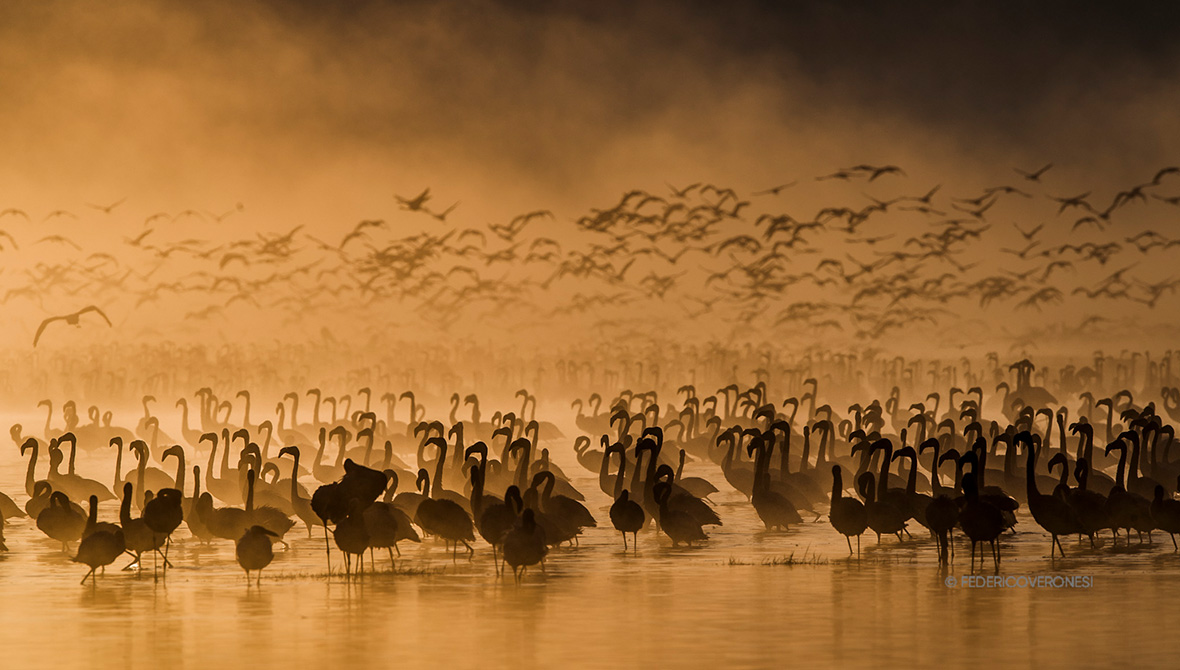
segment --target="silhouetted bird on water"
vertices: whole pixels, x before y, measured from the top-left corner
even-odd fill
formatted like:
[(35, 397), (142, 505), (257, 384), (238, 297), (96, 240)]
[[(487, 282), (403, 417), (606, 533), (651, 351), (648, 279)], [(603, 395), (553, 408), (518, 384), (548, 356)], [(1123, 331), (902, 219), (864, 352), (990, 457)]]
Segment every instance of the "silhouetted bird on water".
[(869, 525), (865, 506), (859, 501), (854, 498), (848, 498), (843, 495), (842, 473), (840, 465), (832, 465), (832, 471), (833, 481), (830, 504), (829, 517), (830, 522), (837, 531), (846, 536), (850, 555), (853, 553), (850, 538), (854, 536), (858, 537), (857, 556), (860, 552), (860, 537)]
[[(991, 546), (996, 570), (1001, 556), (996, 541), (1006, 527), (1000, 508), (980, 499), (975, 473), (963, 474), (962, 485), (964, 493), (964, 501), (960, 510), (959, 521), (963, 531), (972, 542), (972, 567), (973, 569), (976, 547), (980, 542), (988, 542)], [(984, 557), (980, 554), (981, 566)]]
[(346, 571), (346, 576), (351, 574), (352, 558), (355, 554), (358, 558), (358, 574), (363, 574), (363, 559), (365, 550), (369, 548), (370, 536), (364, 520), (362, 503), (356, 498), (349, 499), (348, 513), (336, 525), (333, 532), (335, 543), (344, 555)]
[(49, 506), (38, 514), (36, 524), (38, 528), (51, 538), (61, 542), (63, 551), (68, 550), (69, 543), (77, 541), (81, 538), (87, 522), (87, 516), (74, 509), (66, 495), (56, 490), (49, 495)]
[(521, 515), (518, 523), (506, 535), (503, 542), (503, 558), (505, 563), (512, 567), (515, 580), (519, 583), (526, 569), (531, 566), (542, 562), (548, 551), (548, 544), (544, 532), (535, 521), (535, 512), (531, 509), (525, 509)]
[(1014, 449), (1016, 441), (1023, 441), (1027, 452), (1026, 481), (1028, 508), (1035, 521), (1051, 535), (1051, 557), (1053, 556), (1054, 544), (1064, 554), (1064, 550), (1057, 536), (1083, 533), (1083, 527), (1075, 511), (1066, 500), (1054, 495), (1041, 494), (1037, 487), (1035, 468), (1037, 457), (1037, 450), (1032, 443), (1029, 433), (1025, 431), (1017, 435), (1013, 445)]
[[(646, 522), (646, 516), (642, 507), (637, 503), (629, 499), (629, 493), (627, 489), (623, 489), (610, 508), (609, 515), (615, 529), (622, 533), (624, 541), (624, 549), (627, 550), (627, 532), (633, 533), (635, 550), (638, 548), (637, 532), (642, 529)], [(620, 471), (620, 481), (622, 476)]]
[[(155, 536), (164, 538), (169, 547), (171, 543), (171, 535), (179, 526), (183, 520), (183, 496), (180, 490), (169, 488), (159, 490), (153, 499), (144, 506), (142, 517), (144, 522)], [(165, 565), (165, 574), (169, 565), (167, 560), (168, 554), (167, 548), (164, 553)]]
[(457, 550), (457, 545), (463, 542), (470, 555), (475, 551), (470, 544), (474, 539), (474, 526), (471, 518), (463, 508), (452, 500), (444, 498), (432, 498), (430, 492), (431, 483), (428, 472), (424, 469), (420, 469), (418, 477), (419, 484), (424, 484), (423, 492), (425, 497), (419, 505), (414, 521), (426, 532), (440, 537), (453, 547), (453, 557)]
[(269, 565), (272, 561), (274, 556), (272, 542), (278, 535), (260, 525), (252, 525), (236, 542), (235, 555), (238, 563), (246, 572), (248, 585), (251, 569), (257, 572), (257, 582), (260, 586), (261, 570)]
[(82, 539), (76, 555), (72, 560), (87, 565), (90, 569), (81, 582), (84, 584), (87, 578), (95, 579), (97, 570), (111, 564), (126, 551), (123, 530), (117, 527), (113, 530), (96, 530)]
[(167, 536), (153, 531), (143, 517), (131, 517), (131, 506), (133, 491), (133, 485), (128, 481), (124, 486), (120, 512), (120, 524), (122, 528), (127, 549), (134, 557), (134, 561), (123, 569), (135, 568), (138, 570), (142, 569), (141, 560), (142, 553), (148, 551), (155, 552), (158, 556), (159, 549), (163, 546)]
[(1174, 545), (1174, 550), (1178, 549), (1175, 536), (1180, 530), (1180, 501), (1164, 497), (1165, 492), (1162, 485), (1155, 485), (1154, 494), (1150, 509), (1152, 518), (1157, 528), (1169, 533)]
[(658, 519), (661, 529), (672, 541), (672, 546), (675, 547), (682, 543), (691, 546), (695, 542), (707, 540), (708, 536), (703, 531), (701, 522), (692, 515), (679, 509), (670, 509), (668, 503), (672, 493), (672, 484), (662, 481), (655, 485), (652, 492), (658, 507)]

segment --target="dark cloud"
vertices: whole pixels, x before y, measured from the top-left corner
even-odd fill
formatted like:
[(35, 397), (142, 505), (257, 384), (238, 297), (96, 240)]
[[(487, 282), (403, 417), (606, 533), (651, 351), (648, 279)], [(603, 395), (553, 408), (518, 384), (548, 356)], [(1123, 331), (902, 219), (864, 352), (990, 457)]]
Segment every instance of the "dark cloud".
[(862, 143), (860, 133), (921, 129), (907, 139), (916, 148), (935, 140), (1055, 159), (1086, 160), (1077, 138), (1097, 154), (1155, 154), (1176, 135), (1161, 136), (1151, 122), (1127, 127), (1142, 108), (1166, 104), (1176, 95), (1177, 46), (1170, 36), (1180, 10), (1169, 4), (1011, 3), (585, 3), (274, 2), (266, 4), (212, 3), (184, 6), (156, 3), (122, 4), (102, 11), (61, 3), (8, 5), (0, 35), (6, 73), (0, 76), (11, 102), (6, 138), (17, 156), (55, 171), (51, 156), (84, 163), (89, 152), (152, 164), (151, 174), (175, 172), (167, 157), (254, 165), (301, 156), (316, 163), (357, 154), (421, 165), (492, 164), (556, 190), (570, 189), (646, 151), (652, 138), (664, 135), (661, 150), (733, 151), (733, 143), (756, 137), (763, 148), (783, 141), (783, 129)]

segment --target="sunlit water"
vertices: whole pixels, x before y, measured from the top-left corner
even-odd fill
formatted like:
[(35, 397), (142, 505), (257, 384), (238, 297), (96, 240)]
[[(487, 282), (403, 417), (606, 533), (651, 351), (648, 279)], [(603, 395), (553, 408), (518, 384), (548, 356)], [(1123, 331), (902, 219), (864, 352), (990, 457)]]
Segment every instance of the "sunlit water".
[[(78, 585), (87, 568), (73, 563), (27, 519), (10, 521), (5, 531), (10, 552), (0, 555), (0, 652), (4, 667), (413, 667), (517, 665), (521, 667), (766, 667), (873, 666), (903, 664), (921, 667), (993, 664), (1046, 667), (1058, 665), (1112, 666), (1129, 657), (1149, 665), (1174, 665), (1176, 647), (1171, 624), (1180, 590), (1180, 558), (1164, 534), (1151, 546), (1095, 550), (1065, 538), (1067, 559), (1049, 559), (1049, 538), (1022, 512), (1017, 534), (1004, 535), (1000, 575), (1089, 575), (1091, 588), (965, 588), (970, 547), (960, 543), (951, 569), (939, 569), (932, 541), (916, 528), (912, 542), (864, 537), (861, 559), (849, 558), (845, 540), (823, 519), (782, 532), (766, 533), (751, 506), (710, 466), (694, 466), (724, 490), (713, 497), (725, 525), (711, 530), (706, 546), (676, 550), (650, 530), (640, 533), (638, 552), (624, 554), (620, 536), (609, 526), (609, 501), (564, 448), (555, 456), (587, 499), (601, 526), (586, 530), (578, 548), (552, 551), (543, 572), (533, 568), (519, 586), (495, 573), (489, 546), (477, 542), (474, 560), (452, 559), (441, 543), (405, 544), (394, 573), (386, 556), (377, 554), (376, 571), (352, 582), (326, 572), (323, 534), (309, 538), (299, 523), (257, 587), (248, 584), (228, 541), (204, 548), (179, 529), (166, 580), (119, 570), (122, 559), (93, 585)], [(24, 505), (24, 463), (12, 447), (0, 461), (0, 489)], [(106, 482), (113, 476), (109, 454), (79, 455), (79, 473)], [(117, 521), (118, 505), (105, 502), (100, 517)], [(333, 571), (342, 567), (339, 553), (333, 553)], [(993, 574), (989, 557), (982, 574)]]

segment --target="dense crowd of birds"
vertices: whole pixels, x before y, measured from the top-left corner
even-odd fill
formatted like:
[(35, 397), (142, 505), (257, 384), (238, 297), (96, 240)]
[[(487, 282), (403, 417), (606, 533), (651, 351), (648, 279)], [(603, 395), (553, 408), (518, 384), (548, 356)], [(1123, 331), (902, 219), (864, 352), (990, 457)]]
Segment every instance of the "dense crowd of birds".
[[(850, 561), (859, 559), (862, 534), (928, 544), (941, 565), (954, 561), (956, 540), (969, 542), (972, 568), (981, 542), (999, 570), (1004, 534), (1019, 525), (1038, 527), (1048, 535), (1049, 557), (1068, 555), (1062, 536), (1078, 536), (1085, 552), (1102, 552), (1105, 545), (1150, 546), (1155, 532), (1180, 533), (1180, 454), (1172, 452), (1180, 402), (1169, 351), (1158, 363), (1138, 354), (1109, 358), (1097, 352), (1091, 366), (1063, 366), (1054, 377), (1025, 359), (1003, 366), (993, 356), (973, 373), (969, 365), (899, 359), (869, 367), (848, 357), (808, 362), (780, 375), (758, 368), (748, 384), (730, 383), (703, 397), (693, 383), (678, 386), (671, 402), (662, 387), (577, 398), (559, 423), (537, 420), (537, 397), (522, 388), (511, 405), (486, 416), (477, 394), (451, 393), (448, 412), (431, 414), (415, 392), (375, 394), (368, 386), (335, 398), (317, 389), (286, 393), (262, 421), (248, 390), (223, 399), (210, 386), (175, 401), (177, 433), (165, 432), (152, 395), (142, 397), (143, 414), (132, 427), (114, 424), (113, 413), (91, 405), (82, 420), (77, 402), (43, 400), (44, 426), (12, 425), (9, 435), (27, 461), (23, 506), (0, 494), (0, 512), (8, 524), (25, 517), (87, 569), (86, 579), (128, 554), (131, 567), (167, 575), (173, 538), (204, 543), (233, 542), (240, 567), (259, 576), (289, 532), (323, 533), (327, 570), (332, 573), (333, 547), (342, 554), (344, 575), (363, 573), (365, 556), (384, 549), (392, 564), (402, 542), (441, 541), (453, 560), (471, 559), (480, 543), (487, 545), (498, 572), (509, 566), (517, 579), (559, 546), (575, 552), (584, 529), (611, 526), (627, 552), (637, 549), (640, 532), (654, 533), (675, 548), (707, 542), (709, 528), (725, 523), (710, 497), (725, 488), (740, 493), (769, 533), (825, 518), (847, 541)], [(595, 517), (579, 489), (558, 460), (592, 473), (609, 504), (608, 518)], [(82, 476), (75, 468), (78, 452), (114, 454), (111, 484)], [(119, 506), (118, 523), (100, 520), (100, 504)], [(846, 408), (822, 401), (839, 397), (860, 398)], [(558, 425), (576, 426), (577, 435), (565, 435)]]
[[(1103, 196), (1093, 190), (1061, 194), (1052, 165), (1014, 172), (1011, 182), (950, 196), (940, 184), (911, 190), (897, 186), (909, 177), (899, 165), (858, 165), (748, 194), (706, 182), (624, 193), (617, 200), (572, 217), (537, 209), (502, 222), (473, 227), (454, 222), (463, 210), (433, 207), (432, 190), (392, 199), (390, 216), (351, 223), (334, 238), (301, 224), (279, 232), (239, 233), (248, 214), (242, 204), (220, 212), (201, 209), (133, 214), (134, 199), (40, 213), (9, 205), (0, 212), (0, 250), (9, 269), (0, 279), (0, 304), (27, 303), (45, 319), (62, 307), (98, 306), (123, 337), (173, 337), (194, 327), (223, 334), (225, 322), (253, 314), (296, 327), (360, 319), (368, 327), (429, 327), (447, 329), (472, 321), (521, 328), (591, 322), (576, 332), (615, 338), (644, 333), (647, 318), (670, 324), (726, 324), (719, 335), (842, 338), (859, 346), (913, 328), (940, 325), (939, 336), (963, 339), (981, 331), (987, 307), (1037, 311), (1068, 303), (1082, 308), (1069, 324), (1040, 323), (1093, 333), (1121, 325), (1098, 307), (1111, 301), (1149, 311), (1174, 292), (1180, 281), (1141, 262), (1180, 244), (1162, 228), (1180, 205), (1180, 168), (1168, 166)], [(171, 328), (156, 317), (163, 310), (178, 327)], [(946, 325), (967, 323), (973, 327), (955, 332)]]
[[(0, 495), (4, 519), (27, 517), (94, 574), (122, 557), (167, 575), (172, 540), (182, 525), (197, 542), (233, 541), (241, 568), (260, 575), (297, 523), (311, 536), (322, 528), (329, 574), (335, 546), (350, 577), (383, 548), (392, 562), (401, 542), (443, 541), (454, 561), (488, 544), (498, 572), (509, 565), (517, 579), (556, 547), (577, 547), (584, 529), (607, 526), (561, 467), (576, 464), (596, 477), (625, 551), (637, 547), (641, 530), (691, 548), (723, 521), (711, 495), (737, 491), (771, 533), (826, 517), (856, 557), (863, 533), (931, 543), (942, 565), (954, 560), (956, 537), (969, 540), (972, 561), (983, 542), (998, 570), (1004, 533), (1031, 524), (1047, 532), (1052, 556), (1066, 553), (1061, 536), (1088, 538), (1090, 550), (1180, 530), (1180, 457), (1170, 453), (1180, 406), (1172, 351), (1103, 353), (1079, 364), (1068, 351), (1020, 360), (1049, 334), (1095, 334), (1105, 328), (1147, 329), (1131, 312), (1155, 309), (1180, 281), (1158, 274), (1165, 263), (1138, 263), (1180, 243), (1152, 229), (1180, 207), (1180, 167), (1164, 167), (1110, 194), (1061, 194), (1053, 164), (1015, 172), (1014, 182), (950, 196), (940, 184), (896, 192), (908, 175), (900, 166), (863, 164), (745, 194), (705, 182), (628, 193), (567, 221), (544, 209), (478, 228), (457, 224), (459, 202), (436, 208), (432, 190), (393, 198), (399, 218), (363, 220), (332, 236), (306, 226), (242, 235), (243, 204), (221, 212), (193, 209), (133, 217), (130, 199), (41, 214), (10, 205), (0, 212), (0, 304), (32, 304), (39, 318), (26, 324), (33, 351), (0, 352), (0, 397), (19, 414), (33, 392), (66, 401), (43, 400), (44, 426), (12, 425), (11, 438), (27, 461), (24, 505)], [(994, 306), (1008, 313), (1071, 305), (1082, 308), (1079, 324), (1021, 318), (1022, 335), (983, 314)], [(112, 485), (77, 473), (76, 451), (115, 455)], [(902, 334), (927, 351), (963, 351), (950, 360), (885, 354)], [(972, 358), (965, 345), (989, 343), (990, 320), (999, 323), (1012, 349)], [(59, 346), (67, 325), (94, 331), (90, 346)], [(134, 427), (120, 427), (114, 417), (134, 397), (144, 410)], [(277, 399), (273, 412), (252, 411), (252, 393), (242, 390)], [(258, 340), (284, 324), (307, 337)], [(101, 520), (99, 505), (118, 501), (118, 523)], [(177, 401), (170, 417), (155, 414), (156, 399)], [(479, 337), (512, 332), (520, 347)], [(488, 418), (479, 399), (500, 408)], [(557, 338), (526, 333), (548, 327)], [(84, 234), (98, 222), (107, 234)], [(1122, 317), (1102, 308), (1117, 301)]]

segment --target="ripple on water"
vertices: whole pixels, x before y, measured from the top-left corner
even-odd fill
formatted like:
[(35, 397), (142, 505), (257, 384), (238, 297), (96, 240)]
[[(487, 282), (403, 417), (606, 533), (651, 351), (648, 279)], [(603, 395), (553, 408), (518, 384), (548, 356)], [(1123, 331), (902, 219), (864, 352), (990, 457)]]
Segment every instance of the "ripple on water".
[[(849, 558), (845, 541), (826, 521), (806, 522), (787, 532), (766, 532), (742, 495), (727, 490), (713, 496), (725, 526), (709, 530), (711, 541), (697, 549), (672, 549), (650, 529), (640, 532), (638, 552), (623, 553), (621, 537), (609, 527), (608, 502), (590, 475), (575, 480), (603, 527), (586, 530), (578, 548), (554, 551), (543, 571), (532, 569), (521, 585), (495, 575), (489, 548), (479, 543), (474, 561), (452, 560), (441, 544), (407, 545), (394, 573), (386, 556), (377, 554), (373, 573), (353, 583), (326, 574), (323, 535), (308, 537), (299, 524), (264, 574), (261, 587), (248, 586), (228, 542), (199, 547), (181, 531), (169, 554), (176, 566), (164, 582), (110, 568), (95, 587), (77, 585), (85, 569), (71, 562), (27, 520), (11, 521), (5, 531), (11, 553), (0, 556), (0, 642), (7, 667), (299, 667), (395, 663), (402, 667), (473, 666), (510, 660), (522, 666), (618, 667), (644, 664), (679, 667), (763, 667), (773, 662), (803, 667), (903, 665), (921, 667), (982, 664), (1112, 666), (1133, 651), (1136, 661), (1165, 663), (1174, 660), (1175, 644), (1165, 632), (1180, 591), (1180, 558), (1165, 535), (1150, 546), (1092, 548), (1066, 539), (1067, 558), (1049, 559), (1049, 538), (1022, 512), (1017, 534), (1005, 534), (1000, 575), (1086, 574), (1094, 578), (1090, 589), (972, 588), (946, 586), (946, 578), (967, 575), (968, 546), (959, 542), (954, 566), (940, 569), (933, 544), (915, 529), (912, 542), (863, 537), (861, 559)], [(0, 462), (0, 487), (23, 504), (24, 461), (7, 452)], [(79, 472), (105, 482), (112, 474), (106, 456), (79, 455)], [(580, 472), (571, 454), (554, 454), (567, 473)], [(717, 468), (699, 466), (702, 475), (721, 482)], [(101, 516), (116, 519), (118, 507), (108, 502)]]

